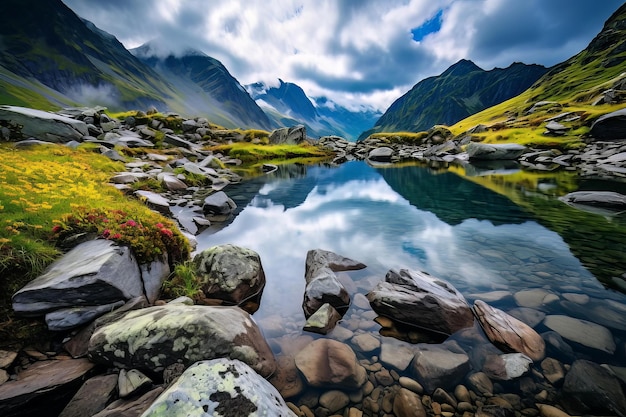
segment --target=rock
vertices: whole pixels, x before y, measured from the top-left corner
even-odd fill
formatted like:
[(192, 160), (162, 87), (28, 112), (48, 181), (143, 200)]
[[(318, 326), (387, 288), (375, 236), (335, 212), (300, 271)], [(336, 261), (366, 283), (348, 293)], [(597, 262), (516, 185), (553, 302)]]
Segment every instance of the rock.
[[(20, 379), (12, 380), (0, 385), (0, 415), (6, 416), (21, 415), (40, 415), (55, 414), (53, 410), (63, 404), (63, 398), (66, 402), (80, 386), (95, 365), (86, 359), (72, 359), (68, 360), (49, 360), (36, 362), (20, 373)], [(44, 397), (46, 401), (39, 400)], [(61, 412), (60, 407), (56, 412)]]
[(537, 404), (538, 409), (539, 407), (541, 417), (571, 417), (570, 415), (559, 409), (551, 405), (545, 404)]
[(304, 383), (296, 366), (294, 357), (292, 356), (282, 355), (277, 357), (277, 368), (275, 373), (269, 378), (269, 382), (277, 389), (284, 398), (290, 398), (299, 395), (304, 389)]
[(474, 319), (472, 312), (464, 298), (450, 283), (432, 276), (424, 272), (403, 269), (398, 272), (392, 270), (388, 272), (385, 278), (385, 282), (380, 282), (367, 296), (374, 311), (380, 315), (388, 317), (401, 323), (434, 332), (449, 335), (459, 330), (473, 325)]
[(603, 367), (587, 360), (576, 360), (572, 365), (565, 378), (562, 390), (562, 402), (566, 410), (571, 414), (617, 415), (621, 417), (626, 416), (626, 400), (619, 380)]
[(266, 279), (260, 257), (255, 251), (245, 248), (229, 244), (223, 244), (209, 248), (196, 255), (193, 260), (196, 275), (201, 284), (201, 289), (207, 299), (215, 299), (223, 301), (227, 305), (238, 305), (251, 314), (258, 310)]
[(519, 291), (514, 294), (514, 298), (518, 306), (522, 307), (533, 308), (537, 308), (556, 300), (559, 298), (554, 294), (546, 290), (538, 288), (532, 289)]
[(509, 406), (493, 405), (484, 405), (479, 407), (474, 415), (476, 417), (515, 417), (515, 413), (513, 409)]
[(380, 348), (381, 344), (380, 340), (369, 333), (364, 333), (356, 336), (352, 338), (351, 342), (358, 352), (369, 353), (374, 351)]
[(301, 371), (309, 385), (315, 387), (322, 387), (328, 389), (334, 388), (350, 390), (355, 390), (361, 387), (367, 381), (367, 372), (358, 362), (355, 354), (349, 346), (343, 343), (330, 339), (317, 339), (302, 349), (295, 357), (296, 366)]
[(90, 322), (99, 317), (125, 304), (124, 299), (117, 302), (105, 305), (95, 306), (89, 306), (66, 308), (56, 310), (45, 315), (45, 321), (47, 326), (50, 331), (63, 331), (70, 330)]
[(578, 343), (587, 347), (613, 354), (616, 348), (615, 342), (611, 333), (607, 328), (591, 322), (562, 315), (548, 315), (544, 320), (544, 325), (552, 330), (556, 331), (559, 335), (568, 340)]
[(332, 390), (324, 392), (319, 399), (319, 404), (323, 407), (327, 409), (332, 413), (334, 413), (345, 408), (349, 404), (350, 400), (347, 394), (341, 391), (337, 390)]
[(545, 355), (545, 343), (539, 334), (530, 327), (519, 320), (509, 315), (503, 311), (492, 307), (480, 300), (476, 300), (474, 304), (474, 312), (480, 324), (490, 341), (498, 346), (503, 345), (507, 349), (522, 353), (526, 355), (533, 360), (541, 360)]
[(433, 346), (432, 350), (421, 350), (416, 353), (412, 364), (411, 369), (417, 380), (424, 388), (427, 393), (432, 393), (436, 388), (451, 389), (460, 382), (470, 370), (470, 365), (469, 358), (466, 354), (458, 353), (454, 353), (443, 348), (434, 348)]
[(557, 136), (561, 136), (565, 134), (569, 129), (568, 127), (564, 125), (553, 120), (547, 123), (545, 127), (546, 127), (548, 135)]
[(127, 370), (121, 369), (117, 379), (117, 384), (120, 398), (125, 398), (144, 390), (152, 385), (152, 380), (141, 372), (135, 369)]
[(380, 360), (385, 365), (396, 369), (399, 371), (403, 371), (408, 368), (415, 355), (415, 348), (410, 344), (391, 338), (382, 338)]
[(368, 155), (368, 159), (378, 162), (390, 162), (394, 152), (392, 148), (383, 146), (371, 150)]
[(240, 361), (221, 358), (208, 361), (201, 361), (193, 365), (184, 372), (177, 381), (168, 388), (141, 416), (146, 417), (183, 415), (264, 416), (296, 416), (293, 412), (289, 409), (276, 389), (247, 365)]
[(546, 315), (546, 314), (538, 310), (532, 308), (524, 307), (519, 307), (508, 311), (508, 314), (521, 321), (529, 326), (533, 328), (543, 321)]
[(306, 320), (303, 330), (322, 334), (326, 334), (333, 329), (342, 317), (340, 313), (332, 306), (328, 303), (325, 303)]
[(32, 316), (45, 314), (56, 309), (81, 306), (107, 305), (143, 295), (143, 287), (138, 266), (128, 247), (118, 246), (112, 241), (99, 239), (83, 243), (77, 246), (47, 268), (43, 274), (29, 283), (13, 295), (13, 308), (16, 313)]
[(151, 405), (160, 394), (164, 391), (164, 387), (156, 387), (156, 388), (146, 393), (139, 397), (134, 397), (127, 399), (120, 399), (113, 402), (100, 412), (91, 417), (140, 417), (145, 410)]
[(191, 306), (178, 303), (156, 306), (129, 312), (117, 321), (99, 327), (90, 339), (89, 348), (89, 356), (93, 361), (111, 366), (117, 366), (129, 368), (149, 369), (157, 372), (174, 363), (181, 363), (188, 366), (197, 361), (224, 357), (243, 360), (264, 377), (271, 375), (276, 367), (274, 356), (256, 324), (249, 314), (237, 307), (199, 306)]
[(85, 382), (59, 415), (59, 417), (76, 417), (91, 416), (101, 411), (115, 398), (117, 389), (117, 382), (118, 378), (116, 374), (97, 376), (89, 379)]
[(619, 211), (626, 210), (626, 195), (615, 192), (605, 191), (577, 191), (564, 195), (558, 199), (573, 207), (584, 206), (590, 206), (597, 207)]
[(160, 259), (156, 259), (149, 263), (140, 264), (140, 272), (145, 292), (145, 296), (150, 304), (153, 304), (159, 298), (161, 290), (163, 284), (170, 274), (171, 272), (167, 258), (169, 257), (166, 252)]
[(482, 371), (489, 377), (493, 379), (506, 381), (518, 378), (529, 371), (530, 366), (533, 361), (526, 355), (519, 353), (511, 353), (513, 354), (491, 355), (487, 356), (485, 363), (483, 366)]
[(395, 396), (393, 404), (393, 412), (396, 417), (426, 417), (427, 415), (426, 411), (423, 406), (419, 395), (405, 388), (400, 388)]
[(151, 191), (142, 190), (138, 190), (134, 192), (148, 207), (158, 212), (167, 216), (171, 215), (170, 205), (170, 201), (166, 198), (159, 194)]
[(554, 385), (559, 384), (563, 380), (565, 376), (565, 372), (563, 367), (561, 363), (557, 360), (553, 358), (545, 358), (541, 363), (541, 367), (544, 376), (550, 383)]
[(308, 250), (305, 266), (305, 276), (306, 284), (303, 303), (302, 307), (307, 318), (320, 308), (323, 304), (328, 303), (332, 306), (342, 315), (346, 312), (350, 302), (350, 297), (347, 291), (336, 276), (335, 272), (360, 269), (365, 268), (364, 264), (331, 252), (320, 249)]
[(622, 109), (606, 114), (598, 118), (592, 125), (589, 134), (594, 138), (598, 140), (613, 140), (626, 139), (626, 109)]
[(35, 138), (46, 142), (65, 143), (73, 140), (81, 142), (84, 136), (89, 135), (87, 124), (81, 121), (49, 112), (22, 107), (1, 105), (0, 108), (0, 121), (6, 122), (12, 132), (11, 138)]
[(527, 149), (525, 146), (513, 143), (509, 144), (490, 144), (473, 142), (467, 145), (466, 151), (470, 159), (487, 160), (516, 159), (524, 153)]
[(494, 387), (492, 382), (487, 375), (483, 372), (475, 372), (468, 376), (467, 380), (468, 384), (473, 391), (482, 396), (489, 397), (493, 396)]
[(223, 191), (219, 191), (206, 197), (202, 208), (205, 215), (212, 221), (224, 221), (232, 214), (237, 207), (234, 201), (227, 196)]
[(301, 143), (307, 139), (306, 128), (302, 125), (296, 125), (296, 126), (281, 128), (272, 131), (269, 137), (269, 144), (297, 144)]
[(161, 180), (166, 188), (170, 191), (178, 191), (185, 190), (188, 188), (187, 184), (175, 176), (170, 174), (171, 175), (162, 175)]
[(18, 352), (14, 351), (0, 350), (0, 369), (7, 369), (15, 360), (18, 354)]

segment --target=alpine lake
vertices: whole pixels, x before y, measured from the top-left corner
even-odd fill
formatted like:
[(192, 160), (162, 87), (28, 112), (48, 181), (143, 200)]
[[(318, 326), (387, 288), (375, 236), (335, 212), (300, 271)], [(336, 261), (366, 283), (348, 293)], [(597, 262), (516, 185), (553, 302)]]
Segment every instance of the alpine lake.
[[(226, 242), (251, 249), (259, 253), (267, 280), (259, 310), (253, 315), (277, 357), (288, 352), (287, 347), (322, 337), (336, 339), (351, 346), (362, 363), (374, 366), (379, 362), (398, 376), (411, 376), (409, 369), (400, 370), (382, 361), (380, 348), (365, 352), (352, 342), (355, 335), (367, 333), (403, 352), (419, 344), (455, 343), (469, 354), (473, 373), (481, 370), (481, 353), (488, 339), (467, 335), (483, 333), (476, 319), (471, 331), (460, 331), (448, 337), (430, 334), (415, 328), (382, 328), (364, 296), (391, 270), (407, 269), (424, 271), (453, 284), (471, 306), (478, 299), (525, 321), (546, 339), (546, 357), (556, 358), (566, 367), (578, 358), (620, 369), (626, 366), (626, 214), (567, 205), (558, 198), (572, 191), (592, 190), (615, 191), (626, 195), (626, 182), (581, 179), (572, 171), (528, 172), (508, 163), (437, 167), (414, 164), (372, 166), (360, 160), (338, 165), (283, 165), (275, 172), (230, 186), (227, 193), (239, 205), (233, 218), (222, 224), (212, 226), (199, 235), (197, 252)], [(306, 254), (311, 249), (325, 249), (368, 265), (363, 270), (336, 273), (352, 297), (350, 308), (333, 330), (324, 335), (302, 331), (306, 320), (302, 308)], [(590, 334), (560, 336), (544, 323), (547, 316), (568, 316), (608, 328), (615, 346), (599, 350)], [(544, 382), (539, 361), (523, 377), (508, 381), (495, 381), (494, 391), (517, 394), (524, 402), (533, 403)], [(306, 392), (288, 400), (298, 404), (312, 395)], [(553, 392), (543, 402), (558, 399), (558, 388)], [(538, 387), (529, 390), (529, 381)]]

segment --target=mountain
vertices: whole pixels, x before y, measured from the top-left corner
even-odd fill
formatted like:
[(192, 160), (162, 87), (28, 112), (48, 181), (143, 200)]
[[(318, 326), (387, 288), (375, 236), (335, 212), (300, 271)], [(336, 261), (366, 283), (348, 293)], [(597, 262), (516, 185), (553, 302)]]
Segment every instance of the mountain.
[(515, 63), (505, 69), (497, 68), (489, 71), (485, 71), (469, 60), (461, 60), (446, 70), (441, 75), (427, 78), (419, 82), (408, 92), (394, 102), (384, 113), (372, 129), (363, 133), (361, 137), (377, 132), (410, 131), (415, 132), (424, 131), (438, 124), (451, 125), (473, 114), (520, 94), (547, 72), (544, 66)]
[(41, 100), (57, 104), (71, 103), (115, 105), (125, 108), (136, 106), (163, 105), (166, 100), (174, 94), (167, 82), (140, 62), (112, 36), (98, 29), (92, 24), (82, 20), (59, 0), (4, 0), (0, 20), (0, 37), (2, 44), (0, 51), (0, 95), (5, 103), (19, 103), (23, 96), (37, 96)]
[(158, 46), (154, 41), (131, 50), (134, 55), (174, 86), (179, 93), (174, 107), (187, 114), (202, 114), (210, 118), (213, 122), (231, 127), (254, 127), (266, 129), (271, 129), (271, 124), (269, 118), (234, 77), (229, 72), (221, 62), (199, 51), (188, 49), (179, 56), (170, 53), (165, 56), (157, 52)]
[(262, 82), (246, 85), (246, 89), (249, 93), (264, 110), (272, 120), (275, 127), (282, 126), (290, 126), (296, 124), (305, 124), (309, 136), (338, 135), (350, 140), (356, 138), (360, 132), (371, 127), (381, 114), (370, 109), (364, 109), (357, 111), (352, 111), (324, 97), (310, 99), (298, 85), (279, 79), (276, 87)]

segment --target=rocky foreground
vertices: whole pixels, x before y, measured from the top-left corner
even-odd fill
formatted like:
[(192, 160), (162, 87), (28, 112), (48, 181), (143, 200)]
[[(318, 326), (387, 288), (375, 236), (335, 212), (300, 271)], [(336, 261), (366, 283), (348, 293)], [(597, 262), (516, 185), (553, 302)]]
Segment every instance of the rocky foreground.
[[(488, 305), (494, 293), (477, 300), (472, 307), (450, 283), (419, 271), (391, 270), (365, 297), (357, 297), (337, 277), (335, 272), (365, 268), (365, 264), (313, 247), (307, 256), (303, 300), (306, 333), (267, 340), (251, 315), (261, 301), (265, 280), (261, 259), (251, 250), (226, 244), (198, 253), (193, 262), (202, 284), (199, 297), (161, 301), (159, 291), (170, 271), (166, 262), (140, 266), (129, 251), (103, 239), (81, 243), (13, 296), (14, 310), (20, 314), (44, 318), (48, 327), (62, 337), (62, 343), (42, 350), (28, 348), (18, 352), (0, 351), (0, 415), (124, 416), (191, 415), (374, 416), (557, 416), (593, 414), (626, 416), (625, 369), (593, 362), (575, 355), (568, 343), (578, 343), (593, 351), (613, 354), (618, 346), (605, 326), (556, 314), (542, 317), (531, 307), (549, 302), (547, 294), (533, 290), (515, 297), (522, 310), (516, 317)], [(240, 178), (226, 167), (241, 161), (202, 150), (207, 143), (244, 140), (238, 132), (214, 130), (205, 119), (182, 120), (182, 135), (156, 121), (144, 126), (134, 120), (114, 121), (97, 109), (66, 110), (64, 116), (3, 106), (0, 111), (2, 137), (21, 146), (54, 142), (71, 146), (86, 141), (99, 145), (103, 154), (122, 161), (114, 146), (151, 148), (157, 137), (186, 156), (176, 159), (148, 153), (125, 165), (127, 170), (111, 179), (118, 188), (129, 190), (128, 184), (149, 177), (162, 181), (168, 192), (136, 192), (147, 204), (176, 220), (191, 239), (207, 225), (227, 219), (236, 207), (223, 189)], [(501, 146), (473, 143), (470, 136), (453, 138), (442, 128), (433, 129), (420, 145), (394, 144), (379, 138), (353, 143), (337, 137), (323, 137), (315, 143), (335, 153), (334, 163), (362, 158), (374, 163), (415, 160), (445, 163), (492, 159), (514, 159), (533, 169), (577, 169), (584, 175), (618, 177), (626, 176), (626, 144), (604, 132), (623, 132), (624, 114), (617, 112), (609, 122), (598, 120), (591, 130), (603, 139), (591, 141), (583, 151), (529, 150), (516, 145)], [(404, 345), (368, 332), (345, 333), (338, 324), (352, 302), (364, 310), (364, 321), (383, 327), (380, 332), (410, 341), (425, 330), (439, 342)], [(272, 133), (271, 143), (298, 143), (309, 140), (301, 127)], [(625, 204), (619, 195), (568, 196), (579, 204)], [(207, 178), (209, 185), (201, 189), (187, 186), (185, 174), (173, 174), (173, 167)], [(541, 321), (553, 331), (539, 335), (532, 327)]]

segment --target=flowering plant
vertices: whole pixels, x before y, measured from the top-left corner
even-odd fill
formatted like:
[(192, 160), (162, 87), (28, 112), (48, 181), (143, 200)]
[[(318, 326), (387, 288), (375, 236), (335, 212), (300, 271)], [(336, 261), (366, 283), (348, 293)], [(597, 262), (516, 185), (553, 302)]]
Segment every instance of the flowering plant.
[(72, 235), (80, 233), (93, 233), (104, 239), (113, 240), (119, 244), (129, 246), (132, 250), (139, 263), (148, 263), (158, 258), (163, 259), (166, 253), (171, 263), (186, 260), (189, 255), (189, 247), (188, 242), (172, 222), (156, 213), (142, 214), (143, 218), (141, 220), (121, 210), (110, 210), (77, 206), (72, 213), (64, 216), (52, 227), (52, 238), (58, 241)]

